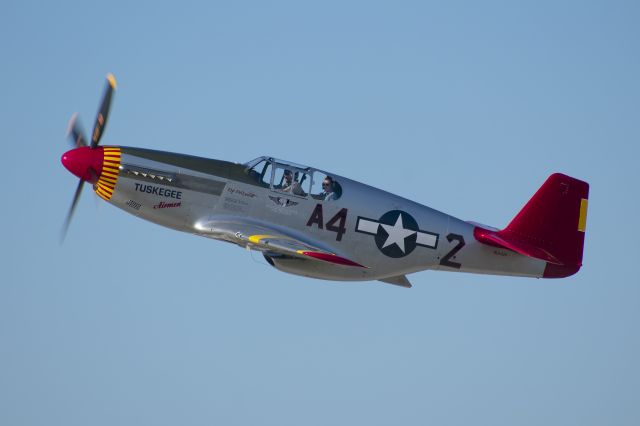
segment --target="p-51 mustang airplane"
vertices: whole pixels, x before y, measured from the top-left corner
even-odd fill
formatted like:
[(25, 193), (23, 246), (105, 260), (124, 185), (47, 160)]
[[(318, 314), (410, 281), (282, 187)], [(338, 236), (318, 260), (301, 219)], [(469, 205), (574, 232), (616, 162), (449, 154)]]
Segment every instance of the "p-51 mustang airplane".
[(236, 244), (242, 247), (262, 252), (267, 262), (277, 269), (297, 275), (330, 280), (353, 281), (375, 280), (406, 287), (412, 286), (405, 275), (427, 269), (542, 278), (560, 278), (575, 274), (581, 268), (586, 222), (589, 187), (587, 183), (559, 173), (551, 175), (513, 220), (503, 230), (458, 219), (412, 201), (329, 172), (269, 157), (261, 157), (243, 164), (139, 148), (98, 145), (106, 125), (112, 97), (116, 84), (114, 77), (110, 74), (89, 145), (73, 115), (69, 129), (75, 148), (62, 155), (62, 164), (80, 179), (64, 228), (66, 233), (84, 183), (90, 182), (98, 196), (129, 213), (170, 228)]

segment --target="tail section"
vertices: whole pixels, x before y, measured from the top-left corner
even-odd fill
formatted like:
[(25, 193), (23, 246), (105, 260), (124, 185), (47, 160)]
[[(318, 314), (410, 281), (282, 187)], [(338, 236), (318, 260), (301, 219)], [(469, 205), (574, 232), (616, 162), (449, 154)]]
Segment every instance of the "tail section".
[(548, 278), (559, 278), (575, 274), (581, 268), (586, 224), (589, 186), (586, 182), (558, 173), (551, 175), (507, 227), (500, 231), (493, 231), (478, 227), (474, 233), (477, 240), (486, 244), (507, 248), (521, 254), (543, 260), (547, 262), (543, 277)]

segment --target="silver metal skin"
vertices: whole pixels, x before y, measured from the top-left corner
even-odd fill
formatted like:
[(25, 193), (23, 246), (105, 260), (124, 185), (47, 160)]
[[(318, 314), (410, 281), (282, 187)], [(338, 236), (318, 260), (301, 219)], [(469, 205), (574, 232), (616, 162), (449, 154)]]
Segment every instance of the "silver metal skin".
[[(478, 242), (474, 237), (474, 225), (415, 202), (329, 172), (263, 157), (246, 164), (238, 164), (158, 151), (121, 147), (121, 162), (117, 182), (110, 203), (136, 216), (169, 228), (210, 238), (232, 242), (242, 247), (261, 251), (273, 266), (282, 271), (313, 278), (344, 281), (380, 280), (392, 284), (410, 287), (405, 275), (428, 269), (517, 276), (542, 277), (547, 262)], [(274, 166), (261, 180), (260, 171), (251, 168), (263, 160), (308, 177), (300, 184), (308, 191), (313, 178), (313, 188), (317, 188), (317, 179), (329, 176), (342, 188), (339, 198), (326, 201), (317, 194), (302, 196), (276, 188), (278, 178)], [(322, 254), (322, 259), (303, 254), (306, 250)]]

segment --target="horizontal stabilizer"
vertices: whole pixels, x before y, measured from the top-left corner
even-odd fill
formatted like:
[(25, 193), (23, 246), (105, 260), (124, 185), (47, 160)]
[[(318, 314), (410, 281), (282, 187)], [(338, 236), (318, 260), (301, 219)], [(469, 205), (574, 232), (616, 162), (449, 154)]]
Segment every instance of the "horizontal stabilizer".
[(564, 264), (543, 248), (518, 240), (507, 234), (476, 227), (474, 231), (474, 237), (480, 242), (485, 244), (508, 249), (523, 255), (543, 260), (558, 265)]

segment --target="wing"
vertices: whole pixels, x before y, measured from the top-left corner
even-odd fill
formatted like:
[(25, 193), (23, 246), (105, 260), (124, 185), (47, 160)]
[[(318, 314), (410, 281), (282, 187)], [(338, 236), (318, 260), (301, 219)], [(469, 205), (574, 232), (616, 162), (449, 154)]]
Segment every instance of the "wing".
[(245, 220), (236, 218), (229, 220), (211, 220), (197, 226), (203, 234), (210, 237), (235, 243), (247, 248), (262, 251), (268, 254), (276, 254), (306, 259), (311, 259), (345, 266), (367, 268), (365, 266), (320, 247), (320, 245), (294, 237), (292, 232), (260, 223), (256, 223)]

